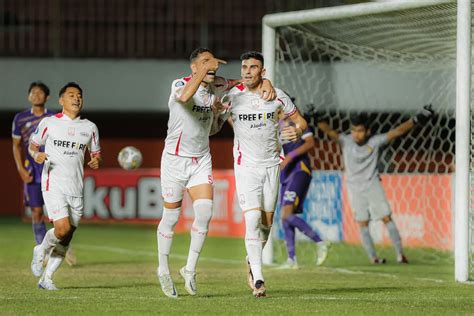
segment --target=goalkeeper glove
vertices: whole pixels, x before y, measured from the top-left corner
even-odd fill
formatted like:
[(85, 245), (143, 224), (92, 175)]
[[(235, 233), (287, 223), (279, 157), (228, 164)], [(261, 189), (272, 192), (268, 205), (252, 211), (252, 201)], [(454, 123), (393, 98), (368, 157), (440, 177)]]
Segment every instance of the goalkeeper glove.
[(422, 109), (417, 112), (413, 118), (413, 122), (418, 125), (423, 125), (430, 121), (431, 119), (434, 115), (434, 111), (431, 104), (427, 104), (429, 105), (425, 105)]

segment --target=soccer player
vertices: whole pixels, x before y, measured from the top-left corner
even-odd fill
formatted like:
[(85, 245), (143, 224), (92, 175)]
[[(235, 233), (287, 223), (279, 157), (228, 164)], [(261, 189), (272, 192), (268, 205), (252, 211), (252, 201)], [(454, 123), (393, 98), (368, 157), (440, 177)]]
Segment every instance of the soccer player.
[(274, 101), (265, 102), (259, 98), (257, 91), (262, 84), (265, 72), (264, 65), (264, 59), (261, 53), (252, 51), (242, 54), (241, 59), (241, 74), (243, 83), (231, 89), (226, 97), (229, 108), (225, 112), (220, 122), (225, 121), (225, 116), (230, 114), (234, 131), (234, 169), (236, 181), (236, 186), (239, 202), (244, 214), (246, 228), (245, 239), (249, 268), (248, 281), (255, 297), (263, 297), (267, 294), (262, 271), (262, 251), (269, 236), (278, 195), (280, 166), (279, 168), (281, 147), (278, 135), (279, 127), (278, 121), (280, 112), (295, 125), (283, 127), (282, 138), (289, 141), (296, 141), (308, 125), (288, 96), (281, 89), (276, 89), (277, 97)]
[[(30, 140), (29, 152), (38, 164), (44, 163), (41, 182), (44, 201), (48, 211), (48, 216), (53, 222), (54, 227), (47, 232), (41, 244), (34, 247), (31, 269), (35, 277), (40, 277), (38, 285), (39, 289), (58, 290), (53, 281), (53, 275), (62, 262), (69, 246), (74, 233), (79, 224), (83, 211), (83, 191), (84, 157), (87, 148), (90, 154), (90, 161), (86, 164), (93, 169), (98, 169), (101, 161), (98, 129), (94, 123), (79, 116), (83, 106), (83, 96), (81, 86), (71, 81), (61, 88), (59, 95), (59, 103), (63, 107), (62, 112), (42, 120)], [(42, 269), (45, 255), (51, 252), (46, 268)], [(44, 145), (44, 151), (40, 150)]]
[(24, 203), (31, 208), (32, 214), (32, 225), (36, 244), (40, 244), (46, 233), (46, 226), (43, 217), (43, 199), (41, 191), (41, 175), (43, 164), (37, 164), (32, 157), (28, 154), (29, 139), (31, 135), (36, 129), (40, 121), (44, 118), (54, 114), (44, 107), (49, 97), (50, 91), (48, 87), (40, 81), (36, 81), (31, 83), (28, 90), (28, 100), (32, 107), (15, 115), (12, 126), (13, 154), (18, 172), (24, 184)]
[(382, 220), (386, 227), (396, 253), (398, 263), (409, 263), (403, 252), (400, 234), (391, 216), (392, 212), (384, 192), (377, 167), (381, 149), (391, 141), (405, 134), (418, 124), (423, 125), (430, 120), (434, 113), (430, 105), (425, 107), (412, 118), (386, 133), (371, 136), (369, 117), (363, 114), (355, 116), (351, 119), (351, 135), (340, 134), (334, 130), (323, 120), (318, 123), (318, 127), (333, 140), (339, 142), (342, 150), (345, 169), (346, 182), (350, 203), (360, 230), (361, 239), (370, 261), (374, 264), (384, 264), (386, 260), (377, 256), (372, 238), (369, 229), (369, 221)]
[[(219, 99), (215, 93), (222, 93), (237, 83), (231, 80), (225, 80), (215, 75), (220, 65), (226, 62), (215, 58), (210, 50), (203, 48), (198, 48), (191, 53), (190, 60), (190, 67), (193, 75), (173, 81), (168, 105), (170, 112), (167, 135), (161, 162), (161, 182), (164, 205), (163, 215), (157, 230), (159, 265), (157, 271), (158, 278), (163, 292), (168, 297), (177, 298), (178, 294), (170, 274), (168, 259), (173, 238), (173, 230), (179, 219), (184, 191), (187, 190), (193, 202), (195, 218), (191, 228), (191, 241), (186, 266), (180, 269), (180, 274), (184, 278), (186, 291), (191, 295), (196, 295), (197, 291), (196, 280), (196, 265), (207, 235), (209, 223), (212, 217), (213, 195), (213, 189), (212, 166), (209, 145), (209, 137), (214, 117), (213, 108), (219, 104)], [(273, 98), (269, 88), (260, 90), (266, 92), (266, 98)]]
[[(317, 244), (317, 258), (316, 263), (318, 266), (323, 264), (327, 257), (330, 244), (328, 241), (323, 241), (315, 230), (302, 218), (296, 215), (303, 212), (303, 204), (311, 182), (312, 176), (311, 167), (308, 153), (314, 146), (314, 138), (313, 133), (308, 127), (300, 139), (295, 142), (284, 142), (282, 146), (285, 155), (283, 160), (280, 165), (281, 171), (280, 180), (281, 184), (280, 195), (281, 215), (288, 255), (288, 259), (286, 263), (279, 267), (279, 269), (298, 269), (295, 250), (295, 229), (299, 230)], [(288, 124), (284, 120), (279, 124)]]

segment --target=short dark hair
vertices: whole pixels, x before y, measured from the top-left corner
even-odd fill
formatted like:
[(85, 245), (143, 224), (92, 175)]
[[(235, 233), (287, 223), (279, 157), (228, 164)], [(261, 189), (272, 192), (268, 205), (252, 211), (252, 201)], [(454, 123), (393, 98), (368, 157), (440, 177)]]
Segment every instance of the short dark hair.
[(40, 81), (35, 81), (31, 83), (28, 90), (28, 94), (30, 93), (33, 88), (37, 87), (41, 89), (47, 97), (50, 95), (50, 90), (48, 86), (42, 82)]
[(262, 53), (255, 51), (249, 51), (244, 53), (240, 56), (240, 60), (242, 61), (247, 60), (252, 58), (255, 59), (259, 60), (262, 64), (263, 67), (264, 63), (264, 58)]
[(208, 52), (212, 54), (212, 51), (210, 49), (202, 47), (198, 47), (200, 48), (196, 48), (191, 54), (189, 60), (190, 58), (190, 62), (193, 62), (199, 55), (203, 53)]
[(368, 130), (370, 128), (369, 117), (366, 113), (360, 113), (358, 114), (352, 115), (350, 119), (352, 127), (353, 126), (361, 126), (366, 127), (364, 128)]
[(82, 88), (75, 82), (68, 82), (67, 84), (60, 89), (59, 93), (59, 97), (63, 97), (62, 96), (68, 88), (77, 88), (80, 92), (82, 96), (83, 93)]

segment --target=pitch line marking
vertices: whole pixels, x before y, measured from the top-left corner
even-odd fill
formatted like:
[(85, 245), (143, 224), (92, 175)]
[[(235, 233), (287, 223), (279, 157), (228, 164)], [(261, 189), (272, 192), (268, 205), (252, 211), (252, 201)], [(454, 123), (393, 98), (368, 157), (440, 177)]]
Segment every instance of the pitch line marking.
[[(111, 252), (114, 253), (129, 255), (133, 254), (154, 257), (158, 255), (154, 252), (142, 250), (136, 250), (124, 248), (107, 246), (100, 246), (88, 244), (75, 244), (74, 247), (79, 248), (88, 249), (92, 249)], [(372, 272), (363, 271), (340, 268), (335, 268), (325, 267), (323, 268), (337, 273), (346, 274), (372, 275), (386, 277), (394, 279), (401, 279), (397, 275), (388, 273)], [(232, 264), (237, 264), (241, 265), (245, 262), (244, 260), (226, 259), (211, 257), (200, 257), (200, 260), (219, 263)], [(415, 277), (414, 279), (420, 281), (426, 282), (426, 281), (438, 283), (445, 283), (445, 281), (440, 279), (430, 278)], [(188, 256), (177, 254), (170, 254), (171, 258), (186, 260)], [(276, 264), (272, 264), (271, 266), (276, 266)]]

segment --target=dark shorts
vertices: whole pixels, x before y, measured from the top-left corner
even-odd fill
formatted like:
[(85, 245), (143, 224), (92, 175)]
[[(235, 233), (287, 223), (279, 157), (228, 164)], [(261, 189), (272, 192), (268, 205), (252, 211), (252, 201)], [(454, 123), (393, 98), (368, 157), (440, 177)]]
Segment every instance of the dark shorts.
[(307, 172), (303, 171), (297, 171), (289, 176), (286, 181), (282, 183), (280, 192), (281, 202), (281, 206), (290, 205), (295, 205), (295, 213), (303, 213), (303, 203), (309, 188), (311, 181), (312, 177)]
[(25, 184), (24, 189), (24, 195), (25, 205), (31, 207), (43, 207), (44, 203), (44, 202), (41, 189), (41, 184), (39, 183), (28, 183), (30, 184)]

